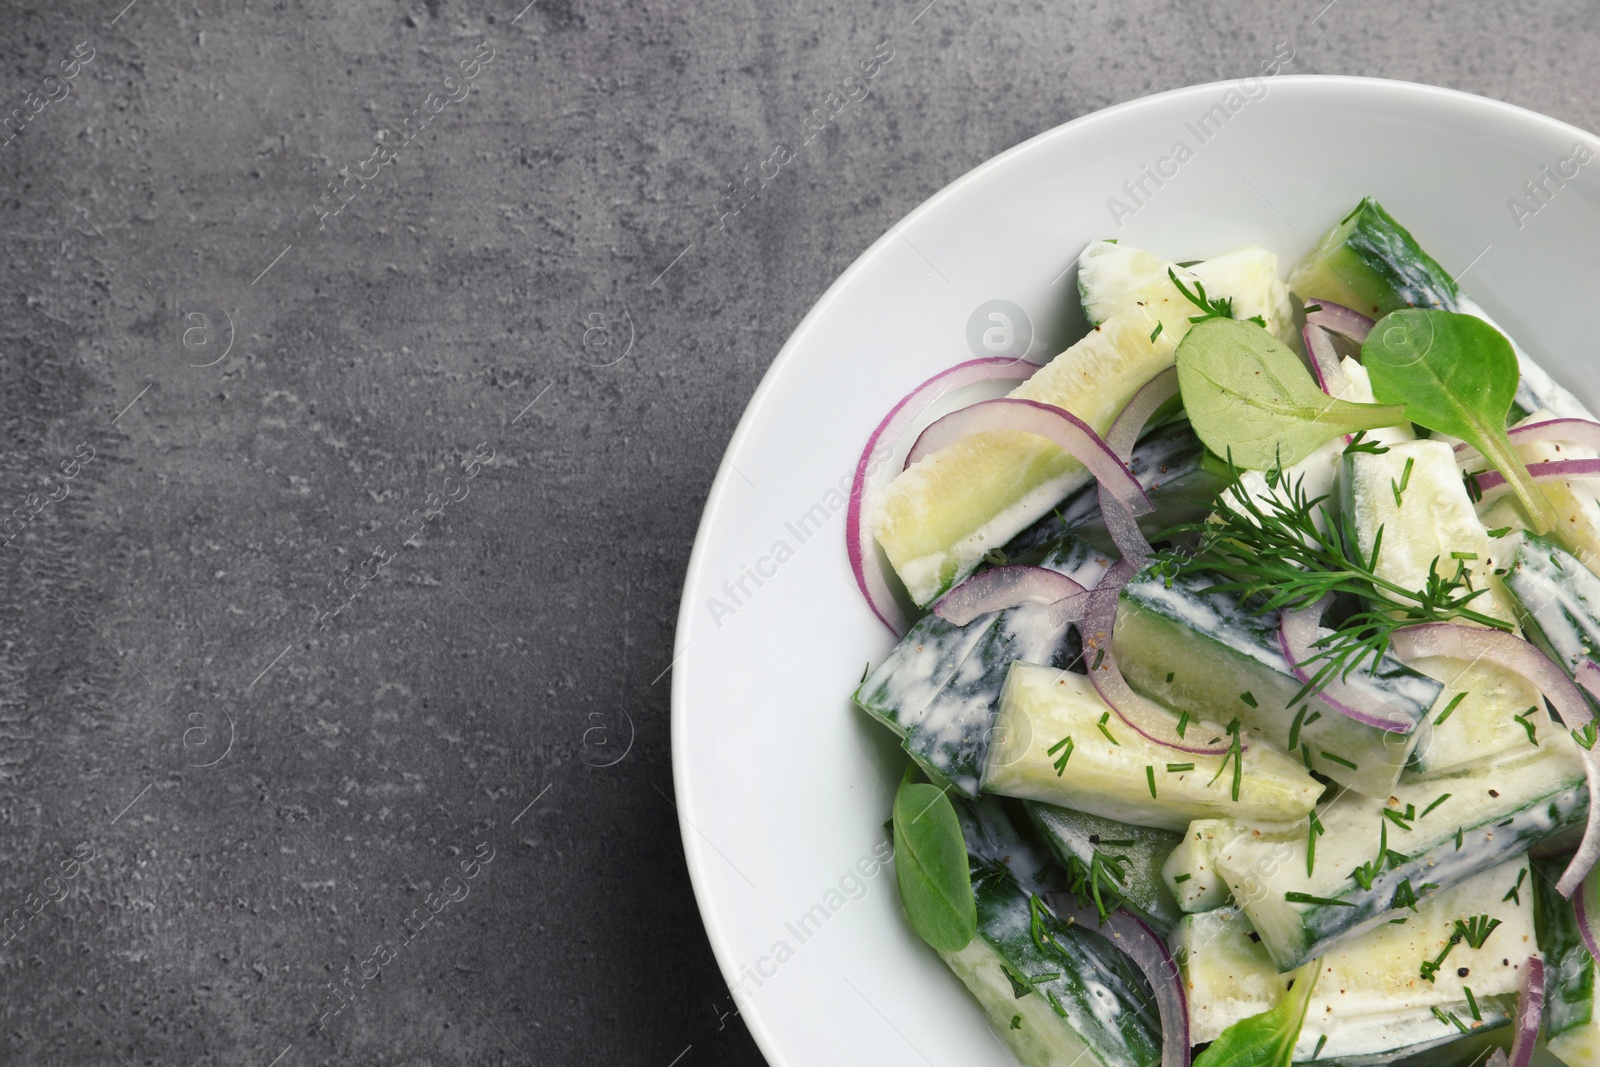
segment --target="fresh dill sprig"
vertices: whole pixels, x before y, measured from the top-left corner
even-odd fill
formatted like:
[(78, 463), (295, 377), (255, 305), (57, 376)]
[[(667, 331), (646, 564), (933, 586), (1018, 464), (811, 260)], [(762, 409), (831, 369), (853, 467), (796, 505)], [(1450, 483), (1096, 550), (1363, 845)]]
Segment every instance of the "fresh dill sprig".
[(1102, 923), (1121, 905), (1126, 877), (1126, 857), (1107, 853), (1095, 848), (1089, 862), (1085, 863), (1077, 856), (1069, 857), (1067, 865), (1067, 890), (1075, 896), (1080, 907), (1088, 907), (1092, 902)]
[(1314, 694), (1335, 677), (1345, 679), (1366, 660), (1376, 669), (1396, 631), (1413, 624), (1464, 620), (1509, 632), (1511, 623), (1475, 610), (1471, 604), (1487, 590), (1472, 588), (1465, 563), (1458, 560), (1453, 575), (1440, 574), (1437, 558), (1422, 589), (1409, 589), (1377, 573), (1384, 532), (1380, 526), (1369, 553), (1363, 553), (1348, 516), (1335, 521), (1324, 496), (1310, 497), (1300, 476), (1291, 481), (1279, 471), (1264, 472), (1274, 491), (1258, 501), (1239, 481), (1236, 467), (1233, 482), (1217, 496), (1210, 520), (1176, 526), (1163, 537), (1193, 537), (1191, 547), (1167, 549), (1154, 555), (1155, 572), (1169, 581), (1180, 574), (1203, 571), (1217, 579), (1204, 591), (1236, 593), (1256, 614), (1303, 609), (1331, 594), (1352, 594), (1368, 605), (1312, 644), (1315, 650), (1306, 662), (1317, 667), (1290, 702), (1295, 704)]
[(1520, 898), (1520, 890), (1523, 885), (1528, 873), (1528, 868), (1524, 867), (1519, 872), (1516, 883), (1507, 893), (1502, 899), (1502, 902), (1513, 901), (1520, 907), (1521, 903)]
[(1107, 725), (1110, 717), (1110, 712), (1107, 712), (1102, 715), (1097, 724), (1099, 730), (1112, 744), (1120, 747), (1120, 744), (1110, 732)]
[(1486, 940), (1502, 922), (1499, 918), (1492, 918), (1485, 914), (1472, 917), (1467, 921), (1457, 920), (1455, 926), (1456, 932), (1475, 950), (1481, 949)]
[(1341, 454), (1346, 456), (1359, 453), (1366, 453), (1376, 455), (1386, 454), (1390, 449), (1377, 442), (1365, 440), (1366, 430), (1356, 432)]
[(1058, 751), (1064, 750), (1060, 756), (1055, 759), (1053, 764), (1058, 777), (1062, 776), (1075, 746), (1073, 740), (1070, 735), (1064, 737), (1054, 745), (1047, 750), (1047, 755), (1054, 757)]
[(1465, 940), (1473, 950), (1480, 950), (1488, 938), (1501, 923), (1500, 919), (1483, 914), (1464, 920), (1456, 919), (1453, 931), (1444, 947), (1433, 960), (1425, 961), (1421, 966), (1421, 977), (1432, 984), (1445, 959), (1458, 944)]
[[(1169, 268), (1168, 273), (1170, 279), (1181, 295), (1200, 310), (1202, 314), (1190, 317), (1190, 323), (1197, 323), (1216, 318), (1226, 318), (1231, 319), (1235, 317), (1232, 297), (1225, 297), (1212, 299), (1207, 296), (1203, 283), (1196, 279), (1192, 292), (1178, 277), (1173, 269)], [(1248, 320), (1264, 328), (1266, 323), (1261, 315), (1251, 316)]]
[(1215, 774), (1207, 786), (1214, 784), (1231, 760), (1233, 767), (1231, 790), (1231, 797), (1234, 802), (1239, 802), (1242, 780), (1242, 744), (1240, 719), (1234, 718), (1225, 729), (1232, 739)]
[(1535, 724), (1531, 721), (1530, 716), (1536, 711), (1536, 707), (1530, 707), (1525, 714), (1513, 714), (1512, 718), (1523, 727), (1527, 734), (1530, 744), (1537, 746), (1538, 743)]
[(1332, 898), (1322, 897), (1298, 891), (1290, 891), (1285, 893), (1285, 900), (1290, 903), (1303, 903), (1321, 906), (1336, 906), (1355, 907), (1356, 903)]
[(1309, 812), (1307, 856), (1307, 876), (1311, 877), (1314, 872), (1316, 841), (1325, 831), (1315, 811)]
[(1424, 818), (1453, 795), (1450, 793), (1444, 793), (1434, 800), (1425, 808), (1421, 814)]

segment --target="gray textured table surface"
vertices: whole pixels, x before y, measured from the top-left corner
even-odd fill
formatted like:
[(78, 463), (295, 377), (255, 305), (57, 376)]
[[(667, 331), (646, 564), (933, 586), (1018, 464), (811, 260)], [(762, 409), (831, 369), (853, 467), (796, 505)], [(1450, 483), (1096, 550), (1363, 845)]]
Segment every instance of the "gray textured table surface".
[[(1286, 71), (1370, 74), (1462, 87), (1587, 125), (1599, 87), (1596, 4), (1493, 2), (998, 3), (911, 0), (868, 6), (818, 0), (772, 8), (716, 0), (306, 3), (301, 0), (144, 0), (38, 5), (4, 3), (0, 100), (25, 127), (0, 146), (3, 217), (0, 512), (14, 513), (0, 573), (0, 912), (0, 1062), (112, 1064), (728, 1064), (760, 1061), (716, 972), (686, 878), (671, 795), (667, 682), (676, 600), (705, 493), (737, 417), (774, 354), (813, 300), (892, 220), (991, 155), (1065, 120), (1156, 90), (1248, 73), (1282, 41), (1295, 50)], [(870, 84), (760, 196), (724, 222), (728, 191), (880, 45), (893, 53)]]

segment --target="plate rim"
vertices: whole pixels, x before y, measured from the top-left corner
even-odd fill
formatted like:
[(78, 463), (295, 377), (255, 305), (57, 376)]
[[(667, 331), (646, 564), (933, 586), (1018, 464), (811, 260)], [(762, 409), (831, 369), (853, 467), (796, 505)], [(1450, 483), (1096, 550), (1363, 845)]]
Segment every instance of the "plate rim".
[[(1239, 77), (1189, 85), (1141, 96), (1084, 114), (1038, 133), (989, 158), (949, 182), (887, 227), (822, 293), (785, 340), (750, 397), (726, 445), (697, 524), (674, 625), (669, 740), (679, 834), (696, 905), (722, 979), (731, 989), (739, 967), (720, 917), (711, 903), (705, 876), (708, 854), (697, 842), (690, 815), (696, 799), (685, 762), (690, 698), (678, 667), (693, 640), (695, 592), (707, 575), (707, 532), (724, 508), (735, 470), (731, 460), (751, 435), (756, 411), (765, 405), (798, 349), (842, 292), (910, 226), (971, 184), (1046, 142), (1168, 100), (1207, 95), (1240, 82)], [(1347, 92), (1392, 93), (1426, 103), (1504, 115), (1594, 142), (1595, 135), (1563, 120), (1497, 98), (1433, 84), (1367, 76), (1332, 74), (1279, 74), (1271, 82), (1295, 86), (1292, 92)], [(774, 1067), (792, 1067), (788, 1054), (780, 1048), (759, 1007), (740, 1004), (738, 1012), (765, 1060)]]

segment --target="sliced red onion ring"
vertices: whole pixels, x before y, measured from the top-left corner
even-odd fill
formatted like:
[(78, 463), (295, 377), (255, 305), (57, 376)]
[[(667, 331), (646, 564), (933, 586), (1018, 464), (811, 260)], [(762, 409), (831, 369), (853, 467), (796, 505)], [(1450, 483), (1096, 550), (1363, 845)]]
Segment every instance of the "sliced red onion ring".
[(1103, 441), (1125, 462), (1129, 459), (1140, 435), (1152, 414), (1166, 402), (1179, 394), (1177, 369), (1175, 365), (1157, 374), (1137, 390), (1113, 423)]
[(1307, 302), (1308, 309), (1315, 306), (1318, 310), (1307, 310), (1306, 323), (1324, 328), (1347, 337), (1359, 344), (1364, 343), (1375, 324), (1374, 320), (1347, 307), (1323, 299), (1314, 299)]
[[(1405, 734), (1415, 729), (1415, 723), (1401, 713), (1388, 710), (1377, 693), (1364, 693), (1342, 680), (1337, 673), (1327, 679), (1315, 696), (1328, 707), (1362, 724), (1385, 731)], [(1314, 675), (1301, 666), (1316, 654), (1315, 641), (1319, 638), (1320, 621), (1333, 599), (1330, 595), (1301, 610), (1281, 613), (1278, 637), (1280, 646), (1292, 673), (1303, 683), (1308, 683)]]
[(994, 431), (1020, 431), (1042, 437), (1062, 448), (1083, 464), (1097, 481), (1136, 515), (1148, 512), (1152, 506), (1144, 490), (1126, 464), (1094, 430), (1064, 409), (1026, 399), (1006, 397), (981, 402), (944, 416), (926, 428), (913, 446), (907, 460), (907, 466), (967, 436)]
[(1545, 996), (1545, 970), (1543, 960), (1538, 956), (1530, 956), (1526, 962), (1518, 1005), (1517, 1029), (1513, 1041), (1509, 1058), (1509, 1067), (1529, 1067), (1538, 1038)]
[(1509, 1067), (1509, 1059), (1505, 1049), (1496, 1047), (1492, 1052), (1488, 1059), (1484, 1062), (1484, 1067)]
[(1309, 320), (1303, 329), (1303, 337), (1312, 372), (1323, 391), (1331, 396), (1337, 396), (1349, 383), (1327, 329), (1313, 324)]
[[(1177, 733), (1171, 712), (1134, 691), (1121, 672), (1112, 648), (1112, 642), (1118, 594), (1142, 565), (1142, 561), (1126, 557), (1113, 564), (1089, 596), (1088, 610), (1079, 625), (1091, 682), (1102, 699), (1127, 726), (1154, 743), (1187, 753), (1216, 756), (1227, 752), (1227, 746), (1197, 745)], [(1241, 737), (1241, 751), (1248, 750)]]
[(1052, 616), (1058, 624), (1079, 619), (1087, 607), (1088, 591), (1079, 583), (1066, 575), (1043, 567), (1013, 564), (996, 567), (970, 577), (940, 599), (932, 608), (935, 614), (957, 625), (964, 625), (984, 614), (1030, 603), (1057, 606)]
[[(1535, 482), (1555, 479), (1600, 476), (1600, 458), (1559, 460), (1529, 464), (1527, 470)], [(1506, 479), (1499, 470), (1491, 470), (1475, 475), (1475, 482), (1480, 493), (1486, 493), (1506, 485)]]
[[(1163, 404), (1180, 393), (1176, 366), (1157, 374), (1137, 391), (1114, 422), (1105, 439), (1106, 443), (1124, 464), (1128, 461), (1140, 435), (1152, 414)], [(1106, 490), (1103, 482), (1099, 492), (1101, 514), (1107, 530), (1122, 558), (1143, 560), (1152, 549), (1136, 521), (1134, 510)]]
[(1600, 963), (1600, 929), (1596, 929), (1600, 921), (1600, 869), (1590, 871), (1584, 879), (1579, 890), (1572, 898), (1576, 918), (1580, 933), (1593, 959)]
[(1102, 484), (1099, 491), (1101, 516), (1105, 526), (1121, 558), (1142, 563), (1149, 555), (1152, 549), (1130, 508), (1122, 501), (1108, 493)]
[(846, 548), (857, 584), (875, 615), (898, 636), (909, 626), (891, 590), (876, 548), (862, 521), (869, 490), (866, 478), (878, 464), (871, 458), (881, 442), (894, 443), (937, 397), (948, 390), (988, 380), (1025, 380), (1038, 369), (1038, 365), (1015, 359), (992, 357), (964, 362), (931, 377), (901, 399), (878, 425), (868, 439), (857, 465), (847, 511), (846, 530)]
[[(1508, 438), (1517, 445), (1539, 442), (1568, 443), (1600, 451), (1600, 422), (1574, 418), (1557, 418), (1523, 425), (1507, 431)], [(1467, 443), (1455, 445), (1454, 452), (1463, 460), (1478, 457), (1477, 450)]]
[[(1560, 666), (1527, 641), (1501, 630), (1450, 623), (1426, 623), (1400, 629), (1393, 635), (1392, 646), (1404, 660), (1428, 656), (1443, 656), (1469, 661), (1482, 660), (1515, 672), (1539, 689), (1569, 730), (1583, 727), (1593, 720), (1592, 709), (1577, 685)], [(1581, 844), (1557, 884), (1557, 890), (1569, 899), (1600, 858), (1600, 761), (1600, 744), (1589, 750), (1578, 748), (1585, 764), (1590, 804), (1589, 816)], [(1593, 676), (1580, 669), (1579, 679), (1600, 678), (1600, 668)]]
[(1123, 909), (1114, 910), (1102, 925), (1096, 909), (1079, 906), (1072, 894), (1049, 893), (1048, 902), (1059, 918), (1066, 922), (1083, 926), (1104, 936), (1134, 963), (1151, 985), (1159, 1015), (1162, 1035), (1162, 1056), (1159, 1067), (1189, 1067), (1191, 1058), (1188, 1004), (1179, 966), (1162, 939), (1142, 920)]

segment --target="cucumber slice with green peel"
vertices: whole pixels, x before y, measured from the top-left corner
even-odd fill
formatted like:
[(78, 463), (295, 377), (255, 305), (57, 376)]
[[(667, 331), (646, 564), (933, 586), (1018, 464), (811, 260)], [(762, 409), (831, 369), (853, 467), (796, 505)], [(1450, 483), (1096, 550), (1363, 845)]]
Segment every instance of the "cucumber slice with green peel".
[[(1585, 825), (1589, 806), (1584, 768), (1571, 739), (1554, 733), (1532, 755), (1422, 782), (1400, 782), (1387, 802), (1346, 791), (1320, 812), (1314, 859), (1308, 864), (1309, 823), (1273, 826), (1240, 821), (1240, 833), (1220, 849), (1216, 864), (1232, 895), (1250, 919), (1275, 967), (1285, 972), (1394, 918), (1403, 917), (1412, 898), (1421, 904), (1488, 869)], [(1380, 846), (1389, 850), (1380, 862)]]
[[(1230, 815), (1263, 820), (1294, 820), (1311, 809), (1324, 788), (1297, 762), (1267, 744), (1252, 744), (1242, 753), (1236, 779), (1234, 757), (1183, 753), (1148, 740), (1123, 723), (1095, 690), (1088, 677), (1037, 665), (1013, 663), (1003, 691), (984, 778), (984, 791), (1078, 809), (1120, 822), (1183, 831), (1193, 819)], [(1222, 727), (1195, 719), (1185, 727), (1198, 744), (1227, 738)], [(1237, 780), (1238, 800), (1232, 795)]]
[(1294, 269), (1287, 280), (1290, 289), (1305, 300), (1326, 299), (1376, 319), (1394, 310), (1409, 307), (1439, 308), (1459, 310), (1457, 283), (1377, 201), (1367, 196), (1343, 220), (1324, 235)]
[[(1054, 443), (1026, 432), (1006, 430), (974, 434), (920, 459), (886, 486), (875, 515), (869, 517), (874, 534), (913, 600), (924, 607), (976, 569), (987, 552), (1001, 546), (1044, 515), (1073, 490), (1092, 480), (1081, 464)], [(1099, 326), (1008, 395), (1064, 408), (1103, 435), (1132, 396), (1153, 376), (1173, 365), (1175, 340), (1165, 332), (1151, 339), (1158, 319), (1146, 309), (1136, 308)]]
[[(1405, 1013), (1354, 1020), (1339, 1033), (1337, 1045), (1331, 1037), (1321, 1054), (1304, 1057), (1305, 1049), (1298, 1049), (1294, 1067), (1386, 1067), (1391, 1064), (1419, 1067), (1484, 1067), (1494, 1048), (1509, 1047), (1509, 1030), (1516, 1017), (1517, 996), (1507, 995), (1458, 1002), (1437, 1011)], [(1329, 1049), (1347, 1049), (1346, 1054), (1330, 1055)], [(1474, 1006), (1480, 1018), (1472, 1017)]]
[(1204, 819), (1192, 821), (1181, 841), (1169, 854), (1162, 867), (1163, 881), (1183, 912), (1190, 913), (1209, 911), (1224, 906), (1229, 898), (1229, 890), (1216, 869), (1215, 860), (1218, 848), (1239, 833), (1237, 824), (1227, 819)]
[[(1161, 1035), (1150, 992), (1123, 954), (1098, 935), (1079, 925), (1060, 922), (1001, 869), (976, 865), (972, 874), (978, 921), (977, 934), (963, 950), (940, 955), (984, 1008), (995, 1031), (1024, 1066), (1033, 1067), (1149, 1067), (1160, 1060)], [(1040, 941), (1033, 938), (1036, 921)]]
[(1063, 889), (1065, 884), (1052, 852), (1031, 831), (1031, 819), (1020, 802), (996, 796), (985, 796), (975, 800), (952, 798), (952, 802), (972, 863), (995, 868), (1004, 868), (1025, 893), (1042, 894)]
[[(1518, 615), (1496, 572), (1503, 569), (1511, 547), (1505, 538), (1490, 538), (1469, 497), (1450, 446), (1436, 439), (1392, 444), (1384, 454), (1352, 453), (1345, 456), (1341, 486), (1342, 510), (1360, 553), (1369, 558), (1378, 545), (1375, 571), (1380, 578), (1405, 590), (1425, 590), (1433, 567), (1442, 576), (1453, 576), (1461, 566), (1471, 578), (1472, 587), (1487, 590), (1469, 605), (1479, 613), (1514, 623)], [(1423, 776), (1446, 773), (1471, 764), (1533, 748), (1518, 715), (1530, 720), (1538, 734), (1547, 730), (1549, 720), (1538, 691), (1521, 676), (1492, 664), (1467, 662), (1446, 657), (1426, 657), (1409, 665), (1452, 691), (1429, 721), (1426, 732), (1417, 745), (1413, 772)], [(1451, 702), (1460, 691), (1468, 695), (1452, 707)]]
[(1162, 863), (1182, 839), (1178, 833), (1117, 822), (1074, 809), (1028, 801), (1021, 805), (1061, 866), (1067, 870), (1070, 883), (1087, 886), (1095, 878), (1112, 893), (1101, 898), (1108, 910), (1119, 904), (1138, 916), (1164, 936), (1183, 914), (1161, 878)]
[[(1049, 512), (1056, 503), (1091, 480), (1080, 464), (1054, 444), (1032, 435), (1011, 430), (973, 435), (922, 459), (891, 482), (869, 524), (913, 601), (924, 607), (975, 569), (988, 551), (998, 548)], [(1088, 335), (1062, 353), (1009, 395), (1064, 408), (1103, 435), (1137, 389), (1174, 363), (1174, 349), (1199, 310), (1174, 289), (1162, 271), (1160, 278), (1167, 295), (1134, 301), (1098, 322)], [(1238, 317), (1260, 314), (1297, 344), (1288, 292), (1278, 278), (1276, 258), (1261, 249), (1245, 249), (1194, 265), (1191, 276), (1203, 280), (1210, 298), (1231, 298)]]
[[(1277, 748), (1297, 755), (1311, 770), (1369, 795), (1386, 797), (1406, 765), (1418, 736), (1415, 728), (1409, 733), (1391, 733), (1358, 722), (1313, 699), (1290, 706), (1303, 684), (1291, 671), (1278, 638), (1278, 613), (1259, 613), (1233, 593), (1204, 591), (1218, 580), (1205, 574), (1188, 574), (1170, 578), (1148, 569), (1127, 584), (1120, 593), (1113, 641), (1123, 673), (1135, 688), (1162, 703), (1219, 722), (1239, 717), (1249, 737), (1265, 739)], [(1346, 681), (1420, 724), (1439, 700), (1441, 685), (1386, 655), (1374, 671), (1355, 670)]]
[[(1491, 1019), (1475, 1019), (1466, 992), (1470, 989), (1481, 1016), (1485, 1000), (1513, 1010), (1533, 939), (1535, 912), (1526, 856), (1519, 856), (1479, 874), (1407, 913), (1404, 924), (1385, 923), (1327, 951), (1294, 1060), (1309, 1060), (1323, 1037), (1321, 1058), (1337, 1062), (1356, 1055), (1407, 1055), (1422, 1041), (1461, 1037), (1461, 1030), (1433, 1013), (1455, 1013), (1467, 1030), (1482, 1029)], [(1184, 917), (1169, 938), (1189, 993), (1191, 1042), (1210, 1041), (1235, 1022), (1269, 1009), (1282, 994), (1290, 975), (1279, 974), (1245, 913), (1227, 907)], [(1431, 983), (1421, 977), (1422, 964), (1436, 959), (1453, 934), (1455, 921), (1481, 915), (1498, 922), (1477, 949), (1465, 940), (1452, 947)], [(1427, 1025), (1415, 1027), (1423, 1021), (1444, 1023), (1443, 1031)], [(1521, 876), (1519, 896), (1506, 897)]]
[[(1388, 212), (1369, 196), (1319, 240), (1289, 275), (1288, 287), (1304, 300), (1326, 299), (1376, 319), (1391, 311), (1409, 307), (1439, 308), (1470, 314), (1495, 324), (1484, 310), (1459, 290), (1455, 281)], [(1565, 416), (1593, 419), (1594, 415), (1513, 341), (1522, 375), (1513, 408), (1523, 414), (1547, 407)]]
[(1573, 675), (1584, 660), (1600, 661), (1600, 579), (1569, 553), (1543, 537), (1524, 532), (1511, 539), (1511, 556), (1505, 583), (1520, 609), (1526, 636)]
[[(1227, 480), (1206, 462), (1206, 451), (1186, 420), (1180, 420), (1153, 430), (1141, 439), (1129, 458), (1129, 468), (1148, 494), (1155, 509), (1138, 520), (1149, 537), (1180, 523), (1202, 519), (1211, 501)], [(1006, 559), (1014, 561), (1023, 558), (1047, 544), (1069, 534), (1089, 539), (1100, 549), (1112, 549), (1100, 512), (1098, 486), (1092, 483), (1074, 491), (1047, 514), (1007, 543), (1001, 551)]]
[(1582, 938), (1572, 902), (1562, 897), (1554, 888), (1566, 867), (1568, 856), (1540, 858), (1533, 862), (1534, 877), (1529, 878), (1537, 905), (1538, 944), (1546, 962), (1546, 979), (1543, 1036), (1549, 1050), (1572, 1067), (1589, 1067), (1600, 1062), (1600, 1005), (1597, 1001), (1596, 965)]
[[(948, 784), (963, 796), (977, 797), (995, 711), (1010, 663), (1018, 661), (1065, 667), (1080, 656), (1080, 646), (1068, 623), (1053, 621), (1048, 606), (1025, 605), (981, 617), (959, 628), (931, 614), (918, 622), (879, 668), (865, 679), (854, 697), (859, 706), (902, 737), (905, 750), (935, 781)], [(1109, 567), (1109, 558), (1074, 538), (1055, 544), (1039, 563), (1093, 589)]]
[(1234, 318), (1243, 319), (1260, 316), (1268, 330), (1298, 352), (1300, 343), (1291, 294), (1280, 277), (1277, 257), (1265, 249), (1252, 245), (1183, 267), (1136, 247), (1105, 240), (1089, 243), (1078, 259), (1078, 287), (1085, 315), (1093, 326), (1133, 307), (1146, 306), (1160, 316), (1166, 330), (1186, 331), (1190, 318), (1202, 312), (1175, 287), (1168, 272), (1173, 272), (1189, 291), (1198, 295), (1197, 281), (1209, 299), (1231, 300)]

